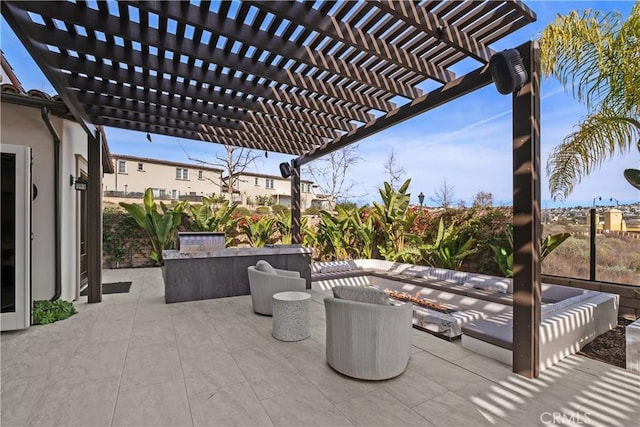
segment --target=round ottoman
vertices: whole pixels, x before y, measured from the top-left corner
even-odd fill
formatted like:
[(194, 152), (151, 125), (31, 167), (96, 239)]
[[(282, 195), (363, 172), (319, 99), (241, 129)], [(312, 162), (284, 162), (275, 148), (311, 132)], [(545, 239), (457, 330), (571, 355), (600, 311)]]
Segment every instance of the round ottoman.
[(272, 334), (274, 338), (283, 341), (298, 341), (306, 338), (310, 336), (309, 322), (310, 320), (309, 306), (310, 302), (310, 293), (290, 291), (277, 293), (273, 295), (273, 313)]

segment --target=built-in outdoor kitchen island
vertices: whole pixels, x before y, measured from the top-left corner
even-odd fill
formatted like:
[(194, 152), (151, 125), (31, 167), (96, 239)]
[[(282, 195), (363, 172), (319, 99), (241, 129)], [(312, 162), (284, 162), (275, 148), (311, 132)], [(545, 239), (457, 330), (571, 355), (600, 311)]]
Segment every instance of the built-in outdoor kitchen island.
[(307, 283), (307, 288), (311, 289), (311, 250), (297, 245), (276, 245), (260, 248), (224, 248), (224, 236), (221, 244), (213, 245), (207, 242), (186, 246), (187, 241), (206, 237), (207, 233), (179, 233), (180, 250), (163, 250), (165, 265), (165, 302), (170, 303), (237, 296), (250, 294), (247, 267), (255, 265), (262, 258), (275, 268), (298, 271)]

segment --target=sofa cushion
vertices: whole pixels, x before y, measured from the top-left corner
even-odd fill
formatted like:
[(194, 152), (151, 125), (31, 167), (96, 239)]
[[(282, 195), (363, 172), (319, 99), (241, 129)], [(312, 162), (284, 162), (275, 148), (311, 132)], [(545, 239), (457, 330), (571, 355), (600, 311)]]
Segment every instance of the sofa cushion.
[(542, 296), (543, 301), (550, 302), (555, 302), (560, 301), (576, 296), (581, 295), (589, 291), (583, 289), (570, 287), (566, 286), (556, 285), (543, 283), (541, 287), (542, 287), (541, 298)]
[(586, 292), (586, 293), (573, 296), (564, 300), (550, 304), (546, 304), (541, 307), (541, 313), (543, 316), (552, 313), (568, 308), (568, 307), (582, 302), (593, 297), (595, 293), (591, 292)]
[(255, 268), (259, 271), (270, 274), (276, 275), (277, 273), (275, 269), (266, 261), (262, 260), (259, 260), (256, 264)]
[(333, 288), (333, 294), (335, 298), (358, 302), (382, 305), (390, 305), (391, 301), (383, 291), (373, 287), (349, 286), (337, 286)]
[(459, 284), (463, 284), (467, 277), (468, 273), (460, 271), (446, 269), (444, 268), (431, 268), (427, 270), (422, 272), (421, 276), (427, 278), (449, 282)]
[(464, 286), (477, 289), (481, 289), (498, 292), (505, 294), (510, 294), (513, 292), (512, 287), (512, 279), (480, 274), (468, 274), (466, 279), (464, 282)]

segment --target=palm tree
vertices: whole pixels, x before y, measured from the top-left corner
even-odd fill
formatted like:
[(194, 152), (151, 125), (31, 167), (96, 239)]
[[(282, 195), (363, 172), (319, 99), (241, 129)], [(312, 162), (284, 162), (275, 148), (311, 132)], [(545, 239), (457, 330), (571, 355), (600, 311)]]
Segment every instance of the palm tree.
[(633, 5), (629, 18), (625, 21), (619, 12), (606, 13), (590, 10), (579, 12), (574, 11), (565, 16), (558, 15), (555, 21), (544, 29), (540, 42), (542, 72), (547, 76), (551, 75), (559, 79), (566, 90), (570, 88), (574, 96), (587, 107), (588, 114), (551, 154), (547, 162), (550, 191), (554, 199), (564, 199), (570, 194), (577, 183), (596, 168), (606, 159), (629, 152), (638, 140), (640, 133), (640, 26), (640, 1)]

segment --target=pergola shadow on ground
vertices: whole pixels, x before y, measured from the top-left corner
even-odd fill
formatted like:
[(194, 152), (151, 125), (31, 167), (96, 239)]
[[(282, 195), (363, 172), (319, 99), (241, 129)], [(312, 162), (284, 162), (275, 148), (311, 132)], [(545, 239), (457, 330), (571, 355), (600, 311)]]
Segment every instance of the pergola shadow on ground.
[[(2, 14), (59, 94), (71, 114), (88, 133), (88, 258), (89, 302), (101, 302), (101, 192), (100, 161), (102, 140), (96, 126), (101, 125), (296, 155), (292, 162), (292, 208), (293, 242), (300, 242), (300, 165), (490, 84), (492, 80), (487, 64), (495, 53), (490, 45), (536, 19), (534, 13), (520, 1), (468, 2), (427, 1), (418, 3), (374, 0), (353, 2), (312, 1), (308, 2), (247, 1), (221, 2), (2, 2)], [(539, 64), (536, 43), (527, 42), (518, 48), (529, 78), (513, 96), (514, 220), (514, 370), (530, 378), (538, 375), (538, 327), (540, 320), (539, 201)], [(463, 61), (476, 62), (477, 69), (459, 77), (451, 69)]]
[(18, 426), (87, 425), (97, 426), (220, 425), (270, 426), (274, 425), (363, 426), (378, 425), (461, 426), (601, 425), (623, 427), (635, 425), (640, 415), (640, 385), (637, 374), (580, 356), (567, 357), (532, 381), (510, 372), (510, 367), (466, 350), (457, 342), (450, 342), (418, 330), (412, 330), (412, 352), (406, 372), (396, 378), (382, 381), (359, 381), (339, 374), (326, 363), (324, 292), (311, 290), (311, 337), (297, 342), (281, 342), (272, 337), (272, 318), (253, 313), (250, 296), (169, 304), (164, 304), (162, 272), (159, 268), (104, 270), (105, 281), (132, 281), (129, 293), (105, 295), (101, 304), (88, 304), (85, 296), (75, 304), (80, 313), (60, 322), (2, 334), (2, 425)]

